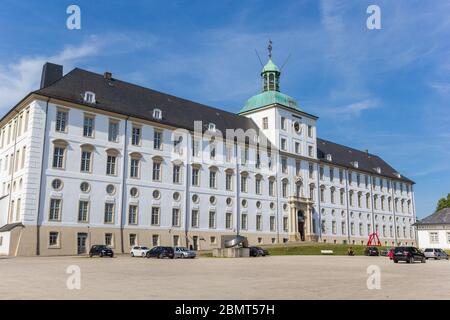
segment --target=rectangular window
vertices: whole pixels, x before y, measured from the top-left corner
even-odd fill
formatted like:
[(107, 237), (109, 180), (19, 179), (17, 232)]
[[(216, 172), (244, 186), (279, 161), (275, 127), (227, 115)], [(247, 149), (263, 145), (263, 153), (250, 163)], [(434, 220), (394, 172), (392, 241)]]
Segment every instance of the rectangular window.
[(256, 194), (262, 194), (262, 186), (261, 188), (262, 182), (260, 178), (257, 178), (255, 181), (255, 188)]
[(155, 130), (154, 133), (154, 149), (157, 150), (162, 150), (162, 132), (157, 130)]
[(159, 244), (159, 235), (152, 235), (152, 246), (158, 246)]
[(199, 178), (200, 170), (199, 168), (192, 168), (192, 185), (195, 186), (199, 186), (200, 180)]
[(216, 228), (216, 212), (214, 211), (209, 211), (209, 228), (212, 229)]
[(286, 151), (287, 149), (287, 143), (286, 139), (282, 138), (281, 139), (281, 150)]
[(282, 130), (286, 130), (287, 126), (286, 122), (287, 122), (285, 117), (281, 117), (281, 128)]
[(58, 110), (56, 116), (56, 122), (55, 129), (58, 133), (59, 132), (65, 133), (67, 128), (67, 123), (68, 113), (69, 112), (65, 111)]
[(173, 152), (181, 155), (182, 153), (182, 136), (178, 136), (174, 138), (173, 143)]
[(430, 242), (431, 243), (435, 244), (439, 243), (439, 241), (438, 232), (429, 232)]
[(283, 158), (281, 159), (282, 173), (286, 173), (288, 172), (287, 159), (285, 158)]
[(274, 184), (275, 186), (274, 180), (269, 180), (269, 196), (270, 196), (274, 197), (275, 195)]
[(91, 160), (92, 152), (88, 151), (82, 151), (81, 160), (81, 169), (80, 167), (81, 172), (91, 172)]
[(59, 244), (59, 233), (57, 232), (50, 232), (49, 235), (49, 246), (58, 246)]
[(216, 171), (211, 170), (210, 172), (209, 183), (210, 188), (216, 188), (216, 175), (217, 175)]
[(181, 226), (180, 225), (180, 209), (178, 208), (173, 208), (172, 211), (172, 226), (177, 227)]
[(312, 146), (308, 146), (308, 156), (310, 157), (314, 157), (313, 151), (313, 147)]
[(283, 230), (284, 232), (288, 232), (288, 217), (283, 217)]
[(109, 121), (108, 136), (108, 141), (112, 142), (116, 142), (118, 141), (119, 127), (119, 122), (115, 120), (111, 120)]
[(79, 222), (88, 222), (89, 208), (89, 202), (87, 201), (80, 200), (79, 202), (78, 221)]
[(308, 137), (313, 138), (313, 126), (309, 125), (308, 126)]
[(137, 235), (135, 234), (130, 234), (129, 237), (129, 245), (132, 246), (136, 246), (137, 244)]
[(248, 215), (246, 214), (242, 214), (241, 217), (241, 227), (243, 230), (247, 230), (248, 228)]
[(296, 175), (299, 176), (301, 175), (301, 161), (297, 160), (295, 164), (295, 167)]
[(191, 213), (191, 227), (198, 228), (199, 226), (199, 210), (194, 209)]
[(138, 209), (137, 205), (129, 205), (129, 209), (128, 222), (130, 224), (137, 224), (137, 217)]
[(161, 163), (159, 162), (153, 162), (152, 179), (154, 181), (161, 181)]
[(133, 126), (132, 129), (132, 137), (131, 135), (132, 141), (132, 145), (139, 146), (141, 145), (141, 127), (139, 126)]
[(225, 227), (227, 229), (232, 229), (232, 212), (226, 212), (226, 216)]
[(158, 207), (152, 207), (151, 221), (151, 225), (159, 225), (160, 223), (160, 208)]
[(130, 177), (133, 178), (139, 178), (139, 174), (140, 160), (138, 159), (134, 159), (132, 158), (130, 162)]
[(335, 169), (331, 168), (329, 170), (330, 177), (330, 181), (333, 182), (334, 178), (334, 170)]
[(111, 247), (115, 246), (114, 245), (113, 240), (113, 234), (111, 233), (105, 233), (105, 245)]
[(300, 144), (299, 142), (295, 142), (295, 153), (299, 154), (301, 153)]
[(231, 161), (233, 157), (233, 147), (231, 146), (227, 146), (225, 150), (226, 154), (226, 162), (231, 162)]
[(27, 110), (25, 115), (24, 126), (24, 131), (25, 133), (28, 129), (29, 120), (30, 110)]
[(247, 184), (247, 176), (243, 175), (241, 175), (241, 192), (247, 192), (248, 189)]
[(84, 116), (83, 129), (83, 136), (88, 137), (93, 137), (94, 133), (95, 117), (90, 115), (86, 115)]
[(226, 173), (226, 190), (228, 191), (232, 191), (232, 174), (230, 173)]
[(197, 157), (199, 157), (200, 145), (200, 141), (198, 139), (194, 139), (193, 137), (192, 146), (193, 144), (192, 149), (192, 156)]
[(49, 220), (54, 221), (59, 221), (61, 217), (61, 200), (59, 199), (51, 199), (50, 202), (49, 216)]
[(325, 168), (321, 167), (320, 166), (319, 171), (320, 180), (324, 180), (324, 169)]
[[(53, 160), (53, 168), (57, 168), (62, 169), (64, 164), (64, 158), (65, 148), (63, 147), (54, 147)], [(7, 163), (7, 160), (6, 161)]]
[(181, 181), (181, 166), (179, 165), (174, 165), (173, 168), (173, 183), (180, 183)]
[(263, 129), (268, 129), (268, 117), (264, 117), (262, 120), (263, 125)]
[(115, 206), (114, 203), (105, 203), (104, 216), (104, 223), (114, 223), (114, 210)]
[(314, 175), (314, 167), (312, 163), (309, 163), (309, 178), (312, 179), (313, 179)]
[[(450, 232), (447, 232), (447, 242), (450, 243)], [(411, 229), (411, 238), (412, 236), (412, 227)]]
[(270, 224), (270, 231), (273, 231), (271, 232), (275, 231), (275, 216), (270, 216), (269, 220)]
[(173, 246), (179, 246), (180, 242), (179, 239), (180, 239), (179, 235), (174, 235), (173, 238)]
[(256, 230), (258, 231), (262, 231), (262, 215), (256, 215)]
[(107, 158), (106, 174), (109, 175), (116, 175), (116, 156), (108, 155)]
[[(26, 146), (24, 146), (22, 150), (21, 168), (22, 170), (24, 167), (26, 156)], [(1, 169), (1, 164), (0, 167)]]
[(337, 233), (336, 222), (337, 221), (332, 221), (332, 234), (336, 235), (335, 234)]

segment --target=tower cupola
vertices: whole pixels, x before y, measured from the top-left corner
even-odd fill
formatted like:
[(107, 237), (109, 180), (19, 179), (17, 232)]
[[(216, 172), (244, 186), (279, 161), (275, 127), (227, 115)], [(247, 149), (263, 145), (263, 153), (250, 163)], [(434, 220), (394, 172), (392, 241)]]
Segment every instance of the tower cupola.
[(262, 81), (263, 83), (263, 92), (268, 91), (280, 91), (279, 86), (280, 71), (278, 67), (273, 63), (272, 58), (272, 42), (270, 39), (269, 41), (268, 49), (269, 53), (269, 60), (263, 68), (261, 72)]

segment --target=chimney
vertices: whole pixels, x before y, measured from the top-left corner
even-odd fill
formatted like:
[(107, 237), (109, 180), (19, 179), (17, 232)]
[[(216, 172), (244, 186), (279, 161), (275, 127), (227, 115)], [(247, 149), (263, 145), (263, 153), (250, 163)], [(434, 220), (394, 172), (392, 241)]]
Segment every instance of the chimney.
[(44, 64), (42, 72), (41, 79), (40, 89), (41, 89), (50, 85), (54, 83), (63, 77), (63, 66), (48, 62)]
[(104, 78), (109, 81), (112, 79), (112, 73), (110, 72), (104, 72)]
[(368, 156), (369, 154), (369, 150), (367, 149), (365, 149), (365, 152)]

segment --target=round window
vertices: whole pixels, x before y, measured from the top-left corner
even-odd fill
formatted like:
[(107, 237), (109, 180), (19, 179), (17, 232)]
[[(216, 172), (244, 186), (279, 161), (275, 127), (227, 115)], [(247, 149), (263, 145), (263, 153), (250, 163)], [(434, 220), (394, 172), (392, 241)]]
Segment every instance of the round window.
[(174, 192), (173, 194), (173, 198), (175, 201), (179, 201), (180, 199), (180, 193), (178, 192)]
[(108, 184), (106, 188), (106, 192), (110, 195), (113, 195), (115, 192), (115, 186), (111, 184)]
[(270, 204), (270, 209), (274, 210), (273, 209), (275, 208), (275, 204), (276, 203), (272, 202)]
[(211, 196), (209, 199), (209, 200), (211, 204), (215, 204), (216, 202), (216, 197), (215, 196)]
[(196, 194), (195, 193), (192, 197), (192, 201), (195, 203), (198, 203), (199, 201), (199, 196)]
[(248, 204), (246, 199), (243, 199), (241, 203), (243, 207), (247, 207)]
[(82, 182), (80, 186), (81, 191), (84, 192), (88, 192), (90, 190), (90, 186), (88, 182)]
[(261, 201), (257, 201), (256, 203), (256, 207), (259, 209), (261, 209), (262, 206)]
[(299, 122), (295, 121), (293, 124), (294, 130), (298, 133), (302, 132), (301, 131), (301, 126)]
[(154, 199), (159, 199), (160, 197), (160, 192), (158, 190), (154, 190), (152, 194)]
[(286, 211), (288, 210), (288, 206), (285, 202), (285, 204), (283, 204), (283, 210)]
[(228, 197), (226, 200), (226, 204), (229, 206), (231, 206), (232, 202), (232, 198)]
[(130, 190), (130, 195), (133, 197), (137, 197), (139, 192), (138, 193), (138, 189), (136, 187), (132, 187)]
[(52, 182), (52, 188), (55, 190), (60, 190), (62, 187), (62, 181), (59, 179), (54, 179)]

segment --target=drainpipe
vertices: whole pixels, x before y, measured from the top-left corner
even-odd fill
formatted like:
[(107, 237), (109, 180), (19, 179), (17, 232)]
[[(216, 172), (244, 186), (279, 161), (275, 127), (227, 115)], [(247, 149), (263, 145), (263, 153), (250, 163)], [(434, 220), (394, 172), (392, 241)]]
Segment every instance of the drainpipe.
[(416, 219), (415, 201), (415, 198), (413, 189), (413, 185), (412, 183), (410, 188), (411, 196), (412, 212), (413, 218), (413, 222), (414, 226), (410, 226), (414, 228), (414, 234), (416, 245), (416, 246), (420, 245), (418, 243), (418, 234), (417, 227), (415, 227)]
[[(238, 142), (234, 140), (234, 144), (235, 162), (235, 166), (236, 174), (235, 172), (236, 180), (236, 190), (235, 194), (236, 200), (235, 208), (236, 212), (236, 233), (239, 237), (241, 227), (240, 210), (240, 179), (241, 175), (240, 172), (239, 159), (238, 157), (239, 153), (239, 149)], [(247, 217), (247, 228), (248, 226), (248, 215)]]
[(322, 228), (321, 209), (321, 203), (319, 187), (320, 188), (319, 166), (319, 162), (317, 162), (316, 165), (316, 179), (317, 183), (316, 194), (318, 207), (319, 217), (319, 223), (318, 221), (319, 227), (319, 237), (320, 243), (322, 240)]
[(396, 205), (394, 189), (395, 184), (390, 181), (391, 187), (392, 203), (392, 207), (394, 226), (394, 237), (395, 245), (397, 245), (397, 234), (396, 217)]
[[(15, 208), (11, 208), (12, 195), (12, 191), (14, 176), (15, 170), (16, 156), (17, 136), (18, 123), (16, 123), (16, 125), (15, 130), (13, 126), (14, 143), (13, 150), (13, 156), (9, 159), (10, 163), (12, 159), (12, 165), (13, 166), (8, 167), (11, 172), (10, 185), (8, 204), (8, 223), (12, 222), (12, 221), (14, 217), (10, 216), (11, 212), (12, 211), (10, 210)], [(17, 116), (18, 112), (19, 111), (15, 110), (14, 111)]]
[(120, 227), (120, 235), (121, 249), (121, 253), (124, 253), (124, 218), (126, 215), (126, 196), (127, 192), (126, 187), (126, 180), (128, 172), (128, 147), (127, 149), (128, 143), (128, 122), (130, 117), (127, 117), (125, 121), (124, 145), (123, 149), (124, 149), (123, 165), (122, 170), (122, 193), (121, 204)]
[(48, 116), (48, 111), (50, 98), (48, 98), (46, 102), (45, 121), (43, 137), (43, 143), (41, 164), (40, 186), (37, 207), (36, 234), (36, 255), (40, 256), (40, 233), (41, 219), (43, 213), (41, 209), (42, 198), (45, 192), (44, 187), (44, 177), (46, 170), (44, 167), (44, 163), (45, 155), (48, 151), (46, 153), (47, 143), (47, 138)]
[(190, 162), (191, 152), (193, 152), (192, 140), (195, 136), (195, 132), (193, 137), (189, 133), (186, 144), (186, 154), (185, 177), (185, 219), (184, 224), (185, 238), (186, 248), (189, 248), (189, 238), (188, 236), (189, 228), (190, 202), (190, 183), (191, 172), (190, 167), (191, 169)]
[(374, 207), (374, 203), (375, 199), (374, 200), (373, 192), (374, 180), (372, 175), (369, 175), (370, 181), (370, 190), (371, 204), (372, 222), (372, 233), (376, 232), (375, 227)]
[(346, 202), (347, 220), (347, 227), (348, 241), (350, 245), (351, 240), (350, 221), (349, 203), (349, 199), (348, 180), (348, 170), (346, 169), (344, 169), (345, 190), (345, 192), (346, 198), (345, 196)]

